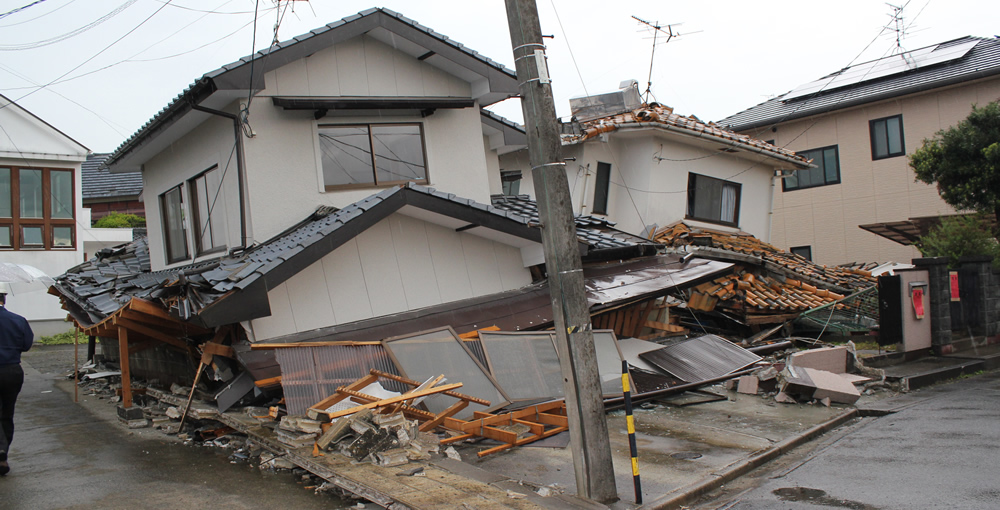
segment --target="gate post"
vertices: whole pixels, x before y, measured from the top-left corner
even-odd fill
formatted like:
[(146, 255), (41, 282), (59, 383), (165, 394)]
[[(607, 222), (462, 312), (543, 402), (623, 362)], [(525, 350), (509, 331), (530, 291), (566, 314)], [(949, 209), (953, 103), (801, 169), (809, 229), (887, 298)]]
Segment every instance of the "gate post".
[[(978, 285), (974, 286), (975, 295), (969, 295), (968, 303), (962, 303), (967, 306), (975, 306), (976, 310), (972, 315), (978, 319), (978, 323), (972, 325), (977, 333), (982, 333), (988, 340), (999, 335), (1000, 331), (1000, 275), (992, 266), (992, 258), (988, 256), (970, 256), (959, 259), (963, 272), (967, 272), (970, 276), (974, 275)], [(963, 290), (963, 302), (966, 295)]]
[(950, 354), (954, 349), (952, 343), (951, 318), (951, 295), (949, 278), (948, 257), (913, 258), (912, 262), (915, 266), (928, 270), (929, 313), (931, 321), (931, 336), (933, 352), (938, 355)]

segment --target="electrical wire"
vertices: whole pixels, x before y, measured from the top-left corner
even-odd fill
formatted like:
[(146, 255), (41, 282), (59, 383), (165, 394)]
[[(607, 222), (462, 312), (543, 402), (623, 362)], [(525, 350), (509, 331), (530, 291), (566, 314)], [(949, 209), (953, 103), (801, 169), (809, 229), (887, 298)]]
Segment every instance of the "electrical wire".
[(58, 11), (70, 5), (77, 0), (69, 0), (68, 2), (56, 8), (51, 10), (32, 18), (14, 23), (0, 25), (0, 28), (5, 28), (19, 25), (31, 22)]
[(42, 3), (47, 0), (36, 0), (36, 1), (21, 7), (8, 11), (4, 13), (0, 14), (0, 19), (4, 18), (10, 15), (27, 9), (38, 4)]
[[(48, 87), (53, 83), (65, 77), (74, 71), (85, 65), (137, 30), (164, 9), (172, 0), (167, 0), (168, 3), (163, 5), (133, 28), (86, 60), (61, 75), (48, 83), (39, 87), (34, 90), (23, 95), (12, 102), (17, 102), (39, 91)], [(0, 109), (6, 108), (9, 104), (0, 107)]]
[(44, 40), (27, 43), (8, 45), (0, 45), (0, 51), (18, 51), (29, 50), (44, 47), (64, 41), (88, 31), (100, 25), (121, 13), (126, 9), (137, 2), (139, 0), (128, 0), (110, 12), (92, 22), (77, 28), (69, 32)]

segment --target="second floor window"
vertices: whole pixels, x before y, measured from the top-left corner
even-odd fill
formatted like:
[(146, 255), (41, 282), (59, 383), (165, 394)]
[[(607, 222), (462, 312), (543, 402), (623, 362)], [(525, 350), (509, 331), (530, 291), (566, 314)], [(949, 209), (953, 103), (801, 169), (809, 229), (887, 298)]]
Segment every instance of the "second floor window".
[(212, 253), (226, 250), (226, 222), (225, 209), (222, 203), (222, 182), (219, 168), (215, 166), (189, 181), (189, 193), (192, 204), (192, 216), (195, 238), (195, 248), (197, 255)]
[(804, 151), (796, 151), (798, 155), (802, 156), (814, 164), (815, 168), (796, 170), (793, 175), (783, 180), (783, 191), (788, 191), (835, 184), (840, 184), (839, 158), (837, 145)]
[(33, 250), (73, 249), (75, 245), (75, 228), (74, 177), (71, 169), (63, 169), (0, 167), (0, 249)]
[(902, 118), (901, 114), (895, 116), (877, 119), (870, 121), (870, 128), (872, 159), (875, 160), (905, 155), (905, 150), (903, 137)]
[(592, 210), (594, 214), (607, 214), (610, 186), (611, 164), (598, 161), (597, 168), (594, 196), (594, 202)]
[(185, 260), (189, 258), (188, 253), (182, 192), (182, 186), (177, 186), (160, 195), (160, 205), (164, 235), (166, 258), (168, 264)]
[(422, 124), (405, 124), (320, 125), (319, 130), (319, 146), (321, 155), (324, 185), (326, 190), (390, 185), (411, 182), (428, 183), (424, 152)]
[(733, 226), (738, 226), (741, 189), (740, 184), (689, 172), (687, 212), (687, 218)]
[(522, 174), (520, 170), (508, 171), (501, 170), (500, 174), (501, 176), (502, 192), (504, 196), (515, 196), (519, 194), (522, 177)]

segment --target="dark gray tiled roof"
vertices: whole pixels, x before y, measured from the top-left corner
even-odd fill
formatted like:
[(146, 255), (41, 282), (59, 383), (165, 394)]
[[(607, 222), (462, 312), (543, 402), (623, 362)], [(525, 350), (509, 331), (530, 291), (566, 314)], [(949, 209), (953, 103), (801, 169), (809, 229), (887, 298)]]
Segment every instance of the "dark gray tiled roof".
[(110, 155), (109, 153), (95, 153), (87, 156), (87, 160), (82, 163), (82, 192), (84, 200), (120, 197), (132, 198), (139, 196), (143, 188), (141, 172), (125, 172), (112, 175), (107, 167), (102, 168), (105, 161)]
[(153, 134), (159, 124), (166, 121), (183, 106), (201, 96), (211, 92), (211, 83), (213, 79), (258, 59), (266, 60), (269, 55), (294, 45), (320, 36), (332, 30), (369, 16), (383, 14), (399, 21), (476, 60), (511, 79), (516, 79), (516, 73), (503, 65), (421, 24), (394, 11), (383, 8), (371, 8), (352, 15), (348, 16), (285, 41), (277, 42), (270, 47), (206, 73), (197, 79), (156, 114), (137, 131), (120, 145), (109, 157), (112, 164), (127, 153), (132, 147)]
[[(717, 123), (734, 131), (743, 131), (772, 125), (817, 114), (977, 79), (1000, 74), (1000, 40), (993, 38), (965, 37), (939, 44), (939, 50), (979, 40), (978, 44), (961, 58), (888, 76), (792, 99), (786, 99), (787, 93), (721, 120)], [(901, 58), (897, 55), (885, 58)]]
[[(603, 218), (587, 215), (576, 215), (575, 220), (578, 238), (581, 243), (585, 243), (593, 249), (602, 249), (628, 247), (642, 245), (656, 245), (657, 243), (613, 228), (615, 223)], [(493, 206), (528, 218), (535, 225), (540, 223), (536, 202), (527, 195), (515, 195), (511, 196), (499, 195), (492, 195), (491, 199)]]
[(129, 244), (99, 252), (94, 258), (69, 270), (55, 279), (57, 290), (79, 308), (70, 312), (86, 326), (96, 324), (125, 305), (133, 297), (149, 300), (160, 299), (173, 313), (186, 320), (235, 289), (244, 289), (283, 265), (296, 255), (320, 241), (394, 195), (405, 193), (416, 193), (463, 206), (469, 210), (485, 211), (500, 221), (510, 221), (523, 230), (529, 230), (530, 219), (516, 213), (415, 184), (399, 187), (391, 187), (341, 209), (321, 207), (309, 217), (276, 237), (241, 253), (231, 254), (217, 259), (151, 273), (147, 239), (143, 237)]

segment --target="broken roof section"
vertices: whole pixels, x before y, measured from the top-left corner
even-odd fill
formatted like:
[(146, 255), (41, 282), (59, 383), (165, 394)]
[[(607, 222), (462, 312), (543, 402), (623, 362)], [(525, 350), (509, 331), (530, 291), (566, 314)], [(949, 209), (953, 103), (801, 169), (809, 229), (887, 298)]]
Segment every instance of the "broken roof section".
[[(212, 327), (270, 315), (267, 292), (389, 215), (398, 212), (486, 238), (504, 242), (540, 254), (541, 237), (537, 222), (515, 211), (505, 210), (411, 183), (404, 186), (390, 188), (341, 209), (321, 207), (308, 218), (261, 245), (214, 260), (155, 272), (150, 272), (149, 253), (145, 239), (111, 250), (103, 250), (93, 259), (71, 269), (57, 279), (55, 288), (65, 299), (72, 315), (83, 329), (93, 327), (136, 298), (160, 301), (176, 317), (203, 326)], [(638, 256), (656, 251), (649, 242), (640, 238), (630, 239), (622, 232), (622, 239), (603, 233), (612, 230), (606, 224), (601, 232), (583, 225), (579, 232), (581, 256), (599, 256), (611, 249), (615, 255)]]
[(700, 257), (730, 261), (740, 264), (733, 274), (722, 276), (693, 288), (687, 304), (688, 309), (703, 311), (724, 311), (735, 314), (747, 325), (782, 323), (805, 311), (828, 304), (875, 285), (876, 281), (867, 270), (822, 266), (795, 254), (785, 252), (746, 233), (731, 233), (712, 229), (694, 228), (682, 221), (658, 230), (654, 236), (657, 241), (679, 252), (694, 252)]
[[(640, 247), (644, 248), (640, 254), (652, 254), (658, 244), (654, 241), (613, 228), (617, 223), (596, 216), (576, 214), (574, 218), (577, 230), (577, 235), (581, 242), (585, 242), (594, 249), (606, 249)], [(491, 201), (493, 206), (529, 219), (532, 224), (539, 225), (540, 221), (537, 204), (529, 195), (491, 195)]]
[(564, 124), (562, 138), (563, 145), (579, 144), (609, 132), (633, 129), (644, 129), (653, 128), (688, 137), (708, 140), (723, 144), (727, 152), (736, 152), (741, 151), (770, 157), (779, 162), (775, 167), (793, 169), (811, 167), (809, 161), (790, 150), (778, 147), (764, 141), (745, 135), (736, 133), (711, 122), (704, 122), (694, 116), (684, 116), (674, 113), (673, 108), (655, 103), (649, 103), (629, 112), (598, 118), (579, 123)]
[(204, 120), (209, 115), (192, 109), (197, 105), (212, 108), (222, 108), (236, 100), (260, 91), (265, 87), (265, 74), (289, 63), (309, 56), (317, 51), (364, 34), (379, 40), (428, 64), (475, 84), (473, 98), (482, 106), (490, 105), (516, 95), (518, 91), (515, 72), (467, 47), (394, 11), (382, 8), (372, 8), (331, 23), (285, 41), (275, 43), (270, 47), (204, 74), (155, 115), (112, 153), (107, 162), (113, 172), (137, 170), (143, 154), (152, 155), (167, 147), (172, 141)]

